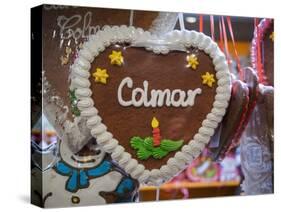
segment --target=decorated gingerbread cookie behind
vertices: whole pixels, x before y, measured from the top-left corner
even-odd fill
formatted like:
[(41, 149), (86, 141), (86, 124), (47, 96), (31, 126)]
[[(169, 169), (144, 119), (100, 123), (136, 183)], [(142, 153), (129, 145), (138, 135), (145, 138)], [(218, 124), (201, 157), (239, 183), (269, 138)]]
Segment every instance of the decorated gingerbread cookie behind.
[(255, 29), (254, 36), (253, 41), (252, 39), (251, 55), (252, 65), (254, 69), (258, 72), (259, 81), (264, 84), (267, 85), (274, 86), (274, 23), (273, 19), (262, 19), (261, 21)]
[[(44, 114), (56, 130), (52, 129), (52, 137), (46, 136), (46, 123), (39, 122), (39, 135), (33, 131), (32, 142), (33, 151), (31, 157), (33, 167), (31, 171), (32, 186), (31, 195), (32, 203), (42, 207), (62, 207), (92, 205), (123, 202), (131, 202), (135, 201), (138, 195), (138, 183), (124, 172), (121, 168), (117, 166), (107, 154), (97, 146), (95, 141), (89, 133), (85, 121), (82, 117), (75, 117), (73, 122), (68, 119), (68, 113), (72, 114), (67, 108), (63, 101), (51, 84), (43, 73), (43, 86), (44, 90), (43, 94)], [(53, 137), (60, 137), (60, 142), (56, 142)], [(81, 139), (86, 140), (85, 144), (81, 143)]]
[(164, 13), (145, 11), (135, 11), (115, 9), (80, 7), (57, 5), (43, 5), (42, 8), (43, 59), (43, 68), (48, 79), (63, 99), (66, 104), (71, 108), (74, 115), (77, 114), (76, 108), (68, 97), (70, 96), (68, 86), (69, 68), (76, 56), (77, 51), (81, 48), (83, 42), (87, 41), (90, 36), (96, 33), (103, 28), (104, 25), (119, 25), (124, 24), (128, 25), (132, 24), (135, 26), (141, 27), (147, 30), (151, 30), (157, 33), (161, 33), (167, 30), (172, 30), (177, 17), (177, 15), (172, 13)]
[(79, 153), (75, 154), (69, 149), (66, 138), (63, 138), (59, 146), (60, 158), (57, 158), (57, 162), (51, 167), (45, 170), (41, 170), (39, 166), (32, 169), (32, 202), (45, 208), (56, 207), (85, 206), (88, 205), (97, 205), (109, 203), (128, 202), (136, 201), (137, 195), (137, 190), (138, 184), (113, 163), (106, 153), (100, 150), (95, 143), (94, 139), (90, 140)]
[(71, 69), (71, 83), (70, 90), (78, 96), (78, 108), (82, 117), (87, 119), (87, 125), (91, 130), (91, 134), (97, 138), (97, 142), (108, 152), (112, 153), (112, 157), (134, 178), (147, 183), (158, 184), (168, 180), (198, 156), (208, 142), (225, 113), (230, 95), (230, 79), (225, 57), (216, 44), (208, 37), (201, 33), (185, 31), (174, 31), (162, 37), (153, 36), (148, 32), (130, 27), (122, 26), (104, 27), (106, 28), (90, 38), (89, 42), (85, 43)]

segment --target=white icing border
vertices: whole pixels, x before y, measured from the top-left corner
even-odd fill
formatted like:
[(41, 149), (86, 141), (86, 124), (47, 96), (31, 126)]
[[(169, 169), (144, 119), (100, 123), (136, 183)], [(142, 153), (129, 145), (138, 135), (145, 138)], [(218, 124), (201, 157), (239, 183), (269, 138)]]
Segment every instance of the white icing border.
[[(79, 51), (78, 56), (71, 67), (71, 82), (70, 89), (77, 89), (76, 92), (79, 102), (78, 107), (81, 112), (81, 116), (87, 118), (87, 125), (91, 130), (91, 134), (96, 138), (97, 142), (106, 152), (111, 153), (112, 158), (129, 174), (140, 182), (152, 185), (159, 185), (169, 180), (189, 164), (201, 153), (213, 134), (218, 124), (222, 120), (227, 108), (231, 93), (231, 82), (229, 69), (224, 55), (221, 51), (216, 43), (209, 37), (201, 33), (194, 31), (173, 31), (160, 38), (140, 28), (129, 27), (125, 26), (112, 26), (114, 27), (105, 26), (102, 30), (90, 37), (88, 41), (84, 43), (83, 48)], [(213, 63), (215, 67), (218, 87), (217, 86), (215, 99), (212, 110), (206, 117), (198, 131), (190, 142), (182, 147), (174, 156), (168, 160), (166, 165), (164, 165), (159, 169), (148, 170), (128, 153), (118, 142), (111, 133), (107, 131), (107, 127), (102, 123), (102, 118), (98, 115), (98, 111), (94, 106), (94, 102), (91, 97), (90, 82), (89, 80), (91, 63), (94, 61), (95, 57), (107, 47), (116, 42), (128, 42), (137, 46), (142, 46), (152, 51), (157, 54), (166, 54), (170, 51), (179, 48), (192, 46), (198, 48), (208, 54), (213, 59)], [(150, 41), (160, 41), (170, 45), (164, 45), (154, 44)]]

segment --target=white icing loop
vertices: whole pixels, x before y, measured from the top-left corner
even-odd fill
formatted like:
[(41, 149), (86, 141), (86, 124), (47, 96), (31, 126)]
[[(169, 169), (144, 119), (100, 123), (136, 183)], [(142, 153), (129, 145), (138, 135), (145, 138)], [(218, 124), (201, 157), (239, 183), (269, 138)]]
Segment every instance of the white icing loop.
[(206, 127), (202, 126), (204, 127), (200, 127), (198, 132), (201, 134), (209, 136), (212, 136), (214, 134), (214, 130), (215, 129)]
[(123, 147), (119, 145), (114, 149), (114, 150), (111, 155), (111, 156), (113, 160), (118, 161), (120, 157), (121, 157), (125, 150), (124, 147)]
[(113, 136), (112, 135), (111, 133), (107, 132), (101, 133), (101, 134), (96, 136), (96, 134), (93, 134), (92, 130), (91, 132), (92, 136), (97, 138), (96, 139), (96, 140), (98, 144), (102, 146), (109, 142), (109, 140), (111, 140)]
[(82, 98), (86, 97), (90, 97), (92, 95), (92, 91), (90, 89), (86, 88), (79, 88), (75, 90), (75, 94), (77, 97), (81, 99)]
[(81, 111), (81, 116), (86, 117), (91, 117), (97, 115), (98, 112), (96, 108), (94, 107), (89, 107), (91, 108), (87, 108)]
[(138, 179), (139, 182), (142, 183), (147, 183), (147, 181), (150, 175), (150, 172), (149, 171), (145, 169), (141, 175)]
[(107, 128), (104, 124), (100, 124), (92, 128), (91, 133), (92, 135), (96, 135), (96, 136), (100, 134), (101, 134), (107, 130)]
[(201, 134), (197, 133), (194, 137), (193, 139), (197, 142), (206, 143), (210, 142), (209, 141), (209, 136), (204, 134)]
[(145, 169), (145, 168), (142, 164), (138, 164), (135, 170), (131, 172), (131, 176), (136, 179), (139, 178)]
[(118, 141), (116, 139), (112, 139), (107, 143), (109, 144), (105, 144), (103, 147), (104, 150), (109, 153), (113, 152), (117, 145), (118, 145)]
[(82, 57), (78, 57), (80, 58), (75, 60), (78, 60), (74, 63), (81, 66), (82, 68), (87, 70), (90, 69), (91, 65), (89, 61)]
[(216, 129), (216, 128), (218, 124), (217, 122), (207, 119), (202, 122), (202, 126), (203, 126), (211, 128)]
[(219, 123), (221, 121), (221, 117), (219, 117), (212, 113), (209, 113), (207, 116), (207, 120), (213, 121)]
[(91, 128), (95, 126), (96, 124), (100, 124), (101, 122), (101, 118), (98, 116), (93, 116), (87, 120), (87, 127)]
[(83, 88), (87, 88), (91, 85), (90, 84), (89, 80), (84, 78), (78, 77), (74, 77), (71, 82), (73, 85), (75, 87), (80, 88), (78, 87)]
[(118, 161), (120, 166), (123, 168), (125, 168), (126, 164), (131, 160), (131, 154), (130, 154), (126, 152), (124, 152), (121, 156), (120, 160), (119, 161), (117, 160)]
[(72, 65), (70, 69), (71, 69), (71, 76), (85, 78), (89, 78), (90, 74), (88, 71), (82, 68), (78, 65)]
[(84, 98), (80, 100), (79, 100), (77, 104), (78, 108), (81, 110), (85, 109), (86, 108), (92, 107), (94, 104), (92, 99), (90, 98)]
[(214, 107), (221, 108), (225, 108), (223, 109), (227, 108), (228, 104), (228, 102), (226, 101), (216, 100), (213, 104)]
[(125, 169), (126, 173), (130, 173), (136, 168), (138, 164), (137, 160), (133, 159), (131, 160), (127, 163), (127, 164), (124, 169)]

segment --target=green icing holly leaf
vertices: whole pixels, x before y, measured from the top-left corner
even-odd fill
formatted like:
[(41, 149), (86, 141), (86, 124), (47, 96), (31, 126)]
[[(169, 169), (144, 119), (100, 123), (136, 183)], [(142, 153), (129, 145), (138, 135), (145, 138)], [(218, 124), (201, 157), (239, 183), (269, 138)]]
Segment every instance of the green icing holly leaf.
[(158, 159), (160, 159), (166, 156), (169, 152), (164, 150), (160, 147), (156, 147), (158, 148), (154, 148), (152, 154), (153, 158)]
[(149, 158), (149, 157), (153, 157), (155, 159), (161, 159), (171, 152), (171, 151), (175, 151), (179, 149), (183, 144), (183, 140), (178, 141), (174, 141), (167, 139), (163, 139), (161, 142), (160, 146), (156, 146), (156, 148), (153, 144), (153, 138), (151, 137), (145, 137), (147, 138), (143, 139), (140, 137), (136, 136), (131, 138), (130, 142), (131, 146), (133, 149), (137, 150), (137, 155), (138, 159), (143, 160), (145, 160)]
[(168, 139), (164, 139), (161, 141), (160, 148), (163, 149), (165, 151), (171, 152), (172, 151), (178, 150), (182, 145), (183, 144), (183, 140), (175, 141), (173, 141)]
[(152, 154), (152, 152), (147, 150), (148, 149), (142, 148), (140, 148), (137, 152), (137, 157), (141, 160), (145, 160), (149, 158)]
[(131, 139), (130, 143), (132, 148), (135, 149), (145, 148), (143, 146), (143, 139), (139, 137), (136, 136), (136, 137), (131, 138)]
[(80, 111), (77, 106), (77, 102), (78, 102), (77, 98), (75, 94), (75, 89), (73, 90), (69, 90), (68, 96), (70, 100), (71, 106), (71, 110), (72, 114), (74, 114), (76, 116), (80, 116)]
[(151, 137), (146, 137), (144, 140), (143, 144), (146, 149), (152, 151), (153, 151), (154, 148), (153, 143), (153, 138)]

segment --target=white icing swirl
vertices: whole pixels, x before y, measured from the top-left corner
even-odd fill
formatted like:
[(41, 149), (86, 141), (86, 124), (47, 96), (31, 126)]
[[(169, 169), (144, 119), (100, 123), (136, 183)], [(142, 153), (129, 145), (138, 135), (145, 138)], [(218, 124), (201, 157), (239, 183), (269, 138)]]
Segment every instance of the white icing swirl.
[(78, 101), (77, 106), (80, 110), (82, 110), (86, 108), (93, 107), (94, 103), (92, 99), (90, 98), (82, 98), (82, 99)]
[(86, 97), (90, 97), (92, 95), (92, 91), (90, 89), (86, 88), (79, 88), (75, 90), (75, 94), (77, 97), (81, 99), (82, 98)]
[(92, 107), (84, 109), (81, 111), (81, 116), (86, 117), (91, 117), (97, 115), (98, 112), (96, 108), (95, 107)]
[(87, 121), (87, 127), (90, 128), (94, 127), (96, 124), (100, 124), (101, 123), (101, 119), (100, 116), (94, 116), (90, 117)]
[(92, 128), (91, 133), (92, 135), (96, 135), (96, 136), (100, 134), (101, 134), (107, 130), (107, 128), (104, 124), (100, 123), (102, 124), (97, 125)]
[(142, 164), (138, 164), (135, 169), (135, 170), (131, 172), (131, 176), (136, 179), (139, 178), (145, 169), (145, 168)]
[(121, 157), (125, 150), (124, 147), (123, 147), (119, 145), (113, 150), (113, 151), (111, 155), (112, 159), (116, 161), (118, 161), (120, 157)]

